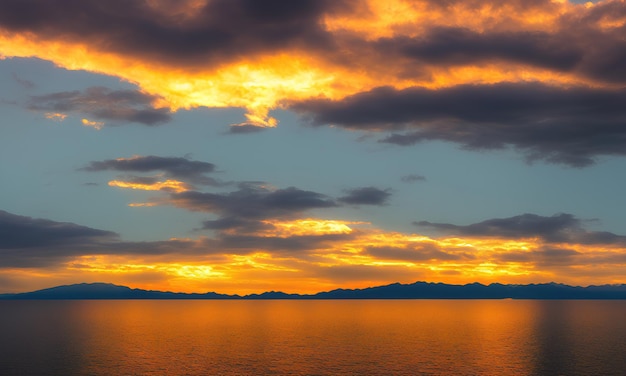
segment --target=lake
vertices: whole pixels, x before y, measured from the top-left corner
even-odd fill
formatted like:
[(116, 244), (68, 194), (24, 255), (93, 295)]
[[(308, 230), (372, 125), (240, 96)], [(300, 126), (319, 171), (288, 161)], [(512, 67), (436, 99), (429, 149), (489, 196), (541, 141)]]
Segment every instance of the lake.
[(247, 301), (98, 300), (94, 301), (0, 301), (0, 375), (622, 375), (626, 374), (626, 301), (452, 300)]

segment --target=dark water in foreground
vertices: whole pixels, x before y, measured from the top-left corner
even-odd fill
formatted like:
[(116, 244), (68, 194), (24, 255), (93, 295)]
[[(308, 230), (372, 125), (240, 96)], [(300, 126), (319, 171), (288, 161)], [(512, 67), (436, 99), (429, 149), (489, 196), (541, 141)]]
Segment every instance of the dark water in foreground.
[(0, 375), (390, 375), (626, 375), (626, 301), (542, 301), (480, 300), (458, 301), (435, 300), (397, 301), (0, 301)]

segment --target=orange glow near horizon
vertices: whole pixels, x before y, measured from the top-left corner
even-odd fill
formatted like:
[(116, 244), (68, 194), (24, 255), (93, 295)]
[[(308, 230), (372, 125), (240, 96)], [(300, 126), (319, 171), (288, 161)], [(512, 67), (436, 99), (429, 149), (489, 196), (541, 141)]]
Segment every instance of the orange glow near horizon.
[(273, 226), (273, 230), (259, 233), (262, 236), (295, 236), (316, 235), (339, 234), (349, 234), (354, 230), (348, 225), (354, 225), (369, 224), (365, 222), (353, 222), (334, 220), (317, 219), (313, 218), (308, 218), (306, 219), (300, 219), (292, 221), (287, 221), (269, 220), (264, 222)]
[[(268, 249), (222, 249), (217, 253), (205, 244), (203, 238), (181, 240), (181, 245), (192, 246), (193, 252), (175, 251), (166, 254), (144, 255), (104, 255), (79, 256), (67, 263), (64, 268), (51, 271), (33, 270), (32, 283), (40, 281), (42, 287), (49, 287), (49, 280), (61, 280), (66, 275), (86, 281), (104, 281), (128, 285), (137, 288), (182, 292), (214, 292), (230, 294), (247, 294), (273, 290), (295, 293), (312, 293), (339, 288), (363, 288), (395, 282), (408, 283), (422, 281), (461, 284), (477, 282), (484, 283), (537, 283), (554, 281), (576, 285), (615, 283), (626, 283), (622, 273), (626, 263), (613, 260), (623, 254), (624, 248), (605, 246), (591, 246), (579, 244), (550, 244), (551, 248), (573, 250), (575, 259), (546, 259), (540, 252), (546, 245), (539, 239), (469, 238), (433, 238), (421, 235), (384, 231), (369, 227), (353, 230), (351, 222), (309, 218), (304, 220), (273, 222), (276, 237), (291, 238), (306, 237), (310, 239), (331, 235), (349, 234), (351, 238), (325, 241), (318, 247), (299, 251), (279, 252)], [(271, 236), (268, 231), (257, 236)], [(560, 273), (566, 268), (569, 273)]]

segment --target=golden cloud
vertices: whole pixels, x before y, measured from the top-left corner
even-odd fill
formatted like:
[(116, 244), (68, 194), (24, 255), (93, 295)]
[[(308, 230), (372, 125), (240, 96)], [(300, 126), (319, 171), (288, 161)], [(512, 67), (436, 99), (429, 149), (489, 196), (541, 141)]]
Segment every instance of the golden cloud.
[[(168, 179), (164, 181), (158, 181), (151, 183), (132, 182), (119, 180), (113, 180), (108, 182), (108, 186), (114, 187), (138, 190), (153, 191), (159, 191), (163, 190), (177, 193), (184, 192), (190, 189), (189, 185), (184, 182), (172, 179)], [(150, 202), (145, 204), (130, 204), (130, 206), (156, 206)]]

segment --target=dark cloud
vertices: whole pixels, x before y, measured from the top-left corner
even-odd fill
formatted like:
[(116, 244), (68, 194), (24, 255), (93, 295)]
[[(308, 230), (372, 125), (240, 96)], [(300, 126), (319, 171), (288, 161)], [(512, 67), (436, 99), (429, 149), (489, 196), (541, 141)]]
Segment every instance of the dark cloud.
[(117, 233), (95, 229), (71, 223), (59, 222), (43, 219), (37, 219), (13, 214), (0, 210), (0, 266), (29, 267), (41, 266), (55, 263), (69, 256), (87, 253), (96, 245), (110, 244), (117, 241)]
[(594, 163), (596, 157), (604, 155), (626, 155), (626, 90), (579, 87), (559, 88), (537, 83), (501, 83), (490, 85), (465, 85), (435, 90), (412, 88), (401, 90), (385, 87), (352, 96), (340, 101), (314, 100), (292, 104), (292, 108), (310, 117), (314, 124), (334, 124), (348, 128), (375, 131), (397, 131), (382, 141), (399, 145), (409, 145), (428, 140), (441, 140), (457, 143), (465, 148), (475, 150), (504, 148), (512, 146), (522, 151), (530, 161), (538, 159), (580, 167)]
[(262, 186), (250, 184), (242, 184), (237, 191), (225, 193), (207, 193), (192, 191), (170, 194), (170, 204), (194, 211), (201, 211), (219, 214), (226, 221), (223, 225), (236, 223), (240, 221), (255, 220), (273, 218), (292, 218), (307, 210), (321, 208), (328, 208), (338, 206), (333, 200), (322, 194), (291, 187), (284, 189), (271, 190)]
[(464, 236), (491, 237), (518, 238), (540, 238), (547, 242), (555, 243), (566, 242), (584, 244), (626, 244), (626, 237), (607, 232), (586, 231), (583, 226), (583, 221), (570, 214), (563, 213), (551, 216), (541, 216), (533, 214), (525, 214), (507, 218), (491, 219), (465, 226), (443, 223), (434, 223), (426, 221), (414, 222), (417, 226), (433, 228), (446, 234)]
[(132, 55), (165, 63), (174, 63), (181, 65), (213, 64), (267, 51), (277, 51), (298, 47), (309, 49), (329, 45), (331, 41), (322, 24), (324, 16), (330, 12), (341, 11), (347, 2), (334, 0), (266, 0), (262, 2), (255, 0), (212, 0), (202, 7), (185, 14), (184, 9), (189, 2), (108, 0), (104, 2), (95, 0), (9, 0), (0, 2), (0, 28), (13, 32), (32, 32), (42, 37), (84, 42), (106, 46), (107, 50), (127, 55)]
[[(79, 170), (94, 172), (101, 171), (114, 171), (136, 173), (141, 173), (162, 172), (166, 177), (196, 184), (211, 185), (217, 186), (223, 184), (205, 174), (216, 172), (216, 166), (211, 163), (199, 161), (195, 161), (181, 157), (138, 156), (130, 158), (123, 158), (100, 161), (94, 161)], [(131, 182), (138, 182), (144, 184), (153, 184), (160, 179), (153, 177), (142, 177), (132, 176), (125, 178)]]
[(426, 181), (426, 177), (423, 176), (418, 174), (412, 174), (408, 175), (401, 177), (401, 181), (406, 183), (421, 182)]
[(71, 223), (53, 221), (46, 219), (39, 219), (17, 215), (0, 210), (0, 267), (41, 267), (55, 265), (65, 262), (77, 256), (88, 255), (131, 255), (196, 254), (209, 253), (203, 241), (180, 240), (174, 239), (165, 241), (143, 242), (122, 242), (116, 233), (92, 228)]
[(562, 19), (557, 31), (515, 30), (481, 32), (464, 28), (435, 26), (426, 30), (425, 34), (418, 37), (399, 36), (391, 38), (381, 38), (370, 47), (387, 56), (393, 56), (407, 66), (406, 71), (410, 70), (409, 66), (415, 63), (448, 67), (499, 63), (504, 64), (519, 64), (561, 73), (571, 73), (584, 77), (609, 83), (626, 82), (626, 55), (625, 51), (626, 43), (623, 39), (623, 30), (613, 30), (598, 27), (596, 24), (613, 12), (626, 14), (626, 6), (614, 3), (596, 7), (592, 12), (599, 15), (586, 14), (582, 19)]
[(29, 109), (40, 111), (67, 113), (69, 112), (80, 113), (97, 119), (118, 122), (133, 122), (148, 125), (157, 125), (171, 120), (169, 108), (154, 108), (153, 104), (157, 97), (133, 90), (113, 90), (103, 87), (89, 87), (84, 92), (76, 91), (60, 92), (37, 96), (32, 96), (28, 105)]
[(220, 232), (226, 230), (236, 230), (236, 234), (242, 234), (255, 233), (259, 231), (274, 229), (273, 225), (256, 220), (251, 220), (235, 217), (225, 217), (212, 220), (203, 221), (202, 229), (209, 230), (217, 230)]
[(569, 34), (563, 35), (534, 31), (511, 31), (482, 33), (464, 28), (452, 27), (435, 27), (427, 31), (426, 35), (412, 38), (401, 36), (393, 38), (384, 38), (377, 41), (377, 49), (388, 54), (403, 56), (426, 63), (448, 66), (473, 64), (498, 61), (506, 61), (541, 67), (559, 71), (570, 71), (582, 60), (584, 53), (583, 47), (579, 46), (575, 37)]
[(388, 189), (383, 190), (375, 187), (362, 187), (360, 188), (351, 189), (346, 191), (347, 195), (339, 198), (338, 201), (348, 204), (355, 205), (385, 205), (391, 194)]
[[(563, 34), (568, 33), (577, 40), (578, 45), (582, 45), (586, 53), (577, 68), (579, 72), (592, 78), (610, 82), (626, 82), (626, 41), (624, 37), (624, 31), (623, 20), (626, 15), (626, 4), (622, 1), (602, 1), (580, 13), (563, 15), (561, 22), (561, 29)], [(623, 24), (618, 27), (605, 27), (609, 23)]]
[(44, 246), (67, 245), (72, 245), (88, 243), (94, 241), (110, 240), (117, 237), (116, 233), (91, 228), (70, 223), (56, 222), (43, 219), (34, 219), (30, 217), (16, 215), (0, 210), (0, 249), (5, 249), (26, 248)]

